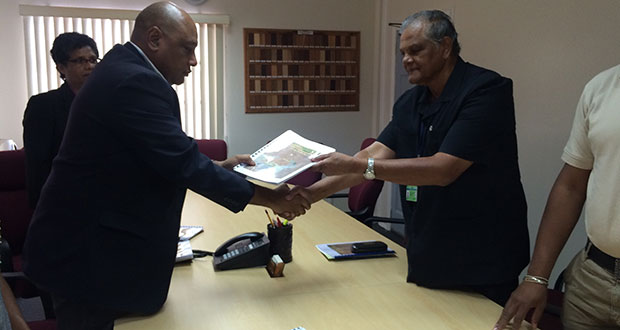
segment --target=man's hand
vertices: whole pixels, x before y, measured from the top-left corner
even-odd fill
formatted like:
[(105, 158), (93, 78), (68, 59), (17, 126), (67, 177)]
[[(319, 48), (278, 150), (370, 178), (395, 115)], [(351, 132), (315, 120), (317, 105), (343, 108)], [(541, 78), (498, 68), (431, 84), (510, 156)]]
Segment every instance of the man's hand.
[(246, 154), (242, 154), (240, 155), (236, 155), (227, 159), (223, 161), (213, 161), (215, 164), (220, 166), (226, 169), (231, 170), (235, 166), (242, 163), (252, 166), (256, 165), (255, 164), (250, 155)]
[(346, 174), (355, 174), (359, 173), (361, 175), (367, 168), (367, 159), (353, 157), (337, 152), (321, 155), (311, 160), (316, 163), (311, 168), (311, 170), (321, 172), (328, 176)]
[(494, 330), (502, 330), (509, 324), (510, 320), (514, 318), (512, 329), (519, 329), (522, 322), (529, 311), (533, 308), (534, 310), (531, 321), (533, 330), (537, 328), (538, 322), (543, 314), (547, 298), (547, 290), (546, 286), (534, 283), (526, 282), (522, 282), (518, 288), (512, 293), (499, 319), (494, 328)]
[(306, 187), (299, 185), (298, 185), (290, 189), (290, 190), (286, 196), (286, 200), (291, 200), (295, 198), (296, 196), (300, 196), (311, 204), (315, 202), (315, 200), (310, 190)]
[(301, 194), (297, 194), (293, 196), (289, 195), (290, 191), (289, 187), (285, 183), (274, 190), (276, 200), (271, 207), (273, 212), (287, 219), (291, 220), (298, 216), (305, 214), (306, 210), (310, 209), (311, 205), (311, 202)]

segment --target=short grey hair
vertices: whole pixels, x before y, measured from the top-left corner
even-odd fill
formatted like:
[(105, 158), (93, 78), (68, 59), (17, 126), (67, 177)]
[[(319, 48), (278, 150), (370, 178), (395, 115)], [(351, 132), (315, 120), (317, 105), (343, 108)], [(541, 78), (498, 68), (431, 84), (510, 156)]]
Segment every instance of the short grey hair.
[(452, 39), (452, 54), (458, 56), (461, 49), (458, 39), (458, 35), (453, 24), (452, 20), (449, 15), (439, 10), (425, 10), (412, 14), (403, 21), (399, 30), (399, 34), (401, 34), (413, 24), (421, 22), (428, 23), (425, 33), (426, 37), (434, 43), (439, 44), (445, 36)]

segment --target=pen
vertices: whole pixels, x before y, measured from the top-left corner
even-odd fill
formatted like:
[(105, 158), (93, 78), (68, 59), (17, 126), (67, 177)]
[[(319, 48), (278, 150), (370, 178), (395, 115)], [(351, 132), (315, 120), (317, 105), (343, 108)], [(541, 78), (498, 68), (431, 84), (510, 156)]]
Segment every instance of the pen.
[(282, 224), (283, 222), (283, 226), (287, 226), (288, 224), (288, 220), (286, 219), (284, 220), (283, 220)]
[(265, 208), (265, 212), (268, 218), (268, 219), (273, 227), (275, 228), (276, 226), (274, 222), (269, 215), (267, 210)]
[(275, 219), (274, 222), (276, 222), (277, 226), (278, 227), (282, 227), (282, 223), (279, 218), (273, 210), (272, 209), (273, 215), (273, 219)]

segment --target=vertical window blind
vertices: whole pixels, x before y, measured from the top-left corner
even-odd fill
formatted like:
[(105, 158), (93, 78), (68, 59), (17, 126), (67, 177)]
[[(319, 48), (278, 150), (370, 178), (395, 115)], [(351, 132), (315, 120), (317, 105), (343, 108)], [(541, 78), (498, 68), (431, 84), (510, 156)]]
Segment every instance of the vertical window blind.
[[(20, 5), (20, 14), (23, 20), (25, 43), (28, 90), (29, 97), (59, 87), (62, 83), (50, 54), (55, 36), (65, 32), (79, 32), (90, 36), (96, 41), (101, 57), (116, 44), (122, 44), (129, 41), (137, 11)], [(229, 16), (223, 15), (190, 14), (196, 23), (198, 35), (198, 46), (195, 52), (198, 63), (182, 85), (173, 85), (179, 97), (183, 130), (189, 135), (197, 139), (216, 138), (223, 136), (221, 131), (223, 116), (223, 72), (224, 26), (229, 23)]]

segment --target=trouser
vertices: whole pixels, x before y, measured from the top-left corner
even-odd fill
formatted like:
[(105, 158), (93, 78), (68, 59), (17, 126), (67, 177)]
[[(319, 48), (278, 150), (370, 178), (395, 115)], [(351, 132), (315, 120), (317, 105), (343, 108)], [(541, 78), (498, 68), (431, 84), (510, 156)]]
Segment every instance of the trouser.
[(603, 268), (588, 257), (588, 249), (591, 248), (589, 243), (586, 249), (577, 254), (568, 267), (565, 273), (565, 291), (562, 315), (562, 321), (565, 330), (595, 330), (620, 329), (620, 263), (616, 262), (616, 266), (614, 271)]
[(66, 299), (57, 295), (52, 295), (52, 299), (57, 323), (57, 330), (109, 330), (113, 329), (115, 319), (125, 316), (127, 313), (99, 306), (91, 305)]

